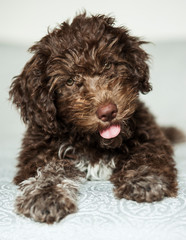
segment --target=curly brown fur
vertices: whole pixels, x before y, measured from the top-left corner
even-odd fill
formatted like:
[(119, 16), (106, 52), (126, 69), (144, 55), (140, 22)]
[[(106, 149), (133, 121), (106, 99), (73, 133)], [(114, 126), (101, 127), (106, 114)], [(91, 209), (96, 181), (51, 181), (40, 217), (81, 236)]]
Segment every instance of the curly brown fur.
[(37, 170), (37, 174), (35, 176), (21, 182), (20, 185), (21, 194), (17, 197), (16, 206), (16, 211), (19, 213), (24, 213), (25, 216), (33, 218), (37, 221), (43, 222), (52, 223), (59, 220), (67, 215), (67, 214), (75, 212), (77, 209), (76, 203), (79, 184), (82, 181), (80, 177), (73, 178), (69, 178), (65, 171), (65, 167), (63, 162), (56, 164), (55, 161), (49, 163), (42, 168)]
[(149, 202), (161, 200), (165, 197), (172, 197), (177, 195), (177, 185), (175, 164), (172, 157), (173, 153), (172, 147), (164, 132), (156, 123), (153, 116), (139, 99), (139, 92), (146, 93), (152, 89), (149, 82), (148, 55), (140, 46), (145, 43), (138, 38), (131, 36), (125, 27), (114, 27), (114, 19), (100, 15), (88, 17), (84, 14), (76, 17), (71, 23), (65, 22), (51, 32), (29, 49), (34, 54), (30, 61), (26, 64), (21, 74), (15, 78), (11, 86), (10, 97), (15, 105), (20, 109), (22, 118), (27, 125), (27, 130), (23, 140), (22, 147), (19, 157), (19, 170), (13, 181), (20, 186), (21, 192), (16, 201), (16, 209), (18, 213), (32, 218), (37, 221), (51, 223), (58, 221), (68, 214), (76, 211), (77, 207), (76, 203), (79, 183), (84, 179), (95, 180), (110, 180), (114, 185), (114, 192), (116, 197), (130, 199), (139, 202)]

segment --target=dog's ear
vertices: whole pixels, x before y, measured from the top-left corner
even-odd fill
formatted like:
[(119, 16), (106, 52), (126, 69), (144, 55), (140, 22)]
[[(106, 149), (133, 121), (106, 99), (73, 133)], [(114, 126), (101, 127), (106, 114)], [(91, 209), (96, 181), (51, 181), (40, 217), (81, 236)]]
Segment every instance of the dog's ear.
[(136, 37), (129, 36), (128, 31), (122, 30), (124, 31), (123, 38), (123, 48), (122, 53), (123, 51), (123, 58), (128, 61), (126, 62), (128, 63), (131, 70), (132, 76), (133, 80), (134, 78), (135, 85), (137, 85), (138, 90), (144, 94), (149, 92), (152, 88), (150, 83), (149, 80), (149, 68), (148, 64), (149, 56), (142, 48), (141, 45), (148, 43), (144, 41), (142, 41)]
[(148, 64), (149, 56), (141, 47), (142, 44), (146, 44), (148, 42), (141, 41), (137, 38), (134, 38), (136, 43), (137, 44), (134, 44), (132, 48), (133, 54), (133, 60), (132, 60), (134, 64), (134, 72), (136, 76), (138, 79), (138, 87), (140, 91), (144, 94), (145, 94), (152, 90), (152, 87), (149, 81), (149, 68)]
[(24, 122), (27, 123), (31, 123), (32, 126), (36, 126), (43, 129), (43, 131), (55, 134), (57, 130), (56, 111), (55, 106), (53, 102), (53, 97), (50, 92), (50, 84), (49, 79), (46, 74), (46, 63), (50, 54), (42, 51), (41, 41), (30, 49), (30, 51), (35, 53), (31, 59), (25, 66), (22, 72), (19, 76), (15, 77), (11, 85), (9, 95), (10, 93), (10, 98), (20, 111)]

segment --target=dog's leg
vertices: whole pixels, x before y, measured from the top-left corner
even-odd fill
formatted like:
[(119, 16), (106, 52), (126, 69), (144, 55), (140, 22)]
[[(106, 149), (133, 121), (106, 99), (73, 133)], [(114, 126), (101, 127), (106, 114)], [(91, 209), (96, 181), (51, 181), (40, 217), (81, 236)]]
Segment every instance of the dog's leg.
[(175, 197), (177, 193), (177, 183), (176, 176), (177, 172), (175, 168), (173, 159), (172, 158), (172, 149), (170, 143), (165, 139), (163, 140), (161, 135), (160, 141), (155, 140), (153, 141), (152, 139), (148, 142), (142, 144), (132, 148), (127, 159), (123, 159), (126, 158), (121, 156), (118, 162), (118, 166), (112, 176), (111, 181), (115, 186), (114, 190), (116, 197), (120, 198), (124, 198), (132, 200), (139, 202), (149, 202), (158, 201), (162, 199), (167, 196), (171, 197)]
[[(69, 167), (69, 164), (66, 165), (64, 160), (49, 163), (43, 167), (37, 170), (37, 173), (35, 177), (31, 177), (24, 181), (19, 184), (21, 192), (20, 193), (16, 200), (16, 211), (18, 214), (22, 214), (35, 220), (36, 221), (49, 223), (57, 222), (68, 214), (76, 212), (77, 208), (76, 204), (78, 189), (78, 187), (82, 180), (81, 176), (79, 174), (78, 170), (74, 168), (72, 164)], [(70, 171), (74, 173), (73, 177)]]

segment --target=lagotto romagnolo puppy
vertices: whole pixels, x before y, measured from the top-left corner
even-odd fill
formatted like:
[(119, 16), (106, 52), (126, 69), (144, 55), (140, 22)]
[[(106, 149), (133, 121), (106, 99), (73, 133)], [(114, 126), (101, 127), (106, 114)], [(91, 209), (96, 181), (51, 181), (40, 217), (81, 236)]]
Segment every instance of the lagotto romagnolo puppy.
[(23, 140), (22, 147), (19, 157), (19, 170), (13, 181), (20, 187), (20, 194), (16, 200), (16, 212), (40, 222), (52, 223), (65, 217), (66, 215), (77, 211), (77, 198), (79, 186), (86, 180), (110, 180), (114, 186), (113, 192), (118, 199), (124, 198), (140, 202), (149, 202), (158, 201), (166, 197), (175, 197), (177, 193), (177, 173), (172, 155), (173, 151), (170, 140), (167, 136), (172, 137), (171, 129), (163, 129), (158, 126), (150, 112), (139, 99), (139, 93), (147, 93), (152, 89), (149, 80), (148, 55), (141, 47), (145, 42), (136, 37), (130, 36), (128, 30), (124, 27), (115, 27), (113, 18), (102, 15), (87, 17), (85, 13), (75, 17), (72, 23), (64, 22), (29, 49), (34, 55), (25, 66), (21, 74), (14, 78), (10, 91), (10, 98), (20, 111), (22, 117), (27, 126), (27, 130)]

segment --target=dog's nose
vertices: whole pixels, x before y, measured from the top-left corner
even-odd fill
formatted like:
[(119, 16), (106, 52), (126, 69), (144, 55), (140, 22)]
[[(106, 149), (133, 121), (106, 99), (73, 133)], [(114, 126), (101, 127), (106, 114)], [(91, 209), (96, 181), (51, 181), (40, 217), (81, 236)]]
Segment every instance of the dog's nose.
[(104, 122), (110, 121), (114, 119), (117, 115), (118, 110), (116, 105), (112, 103), (109, 103), (109, 104), (98, 107), (97, 111), (96, 113), (98, 118)]

